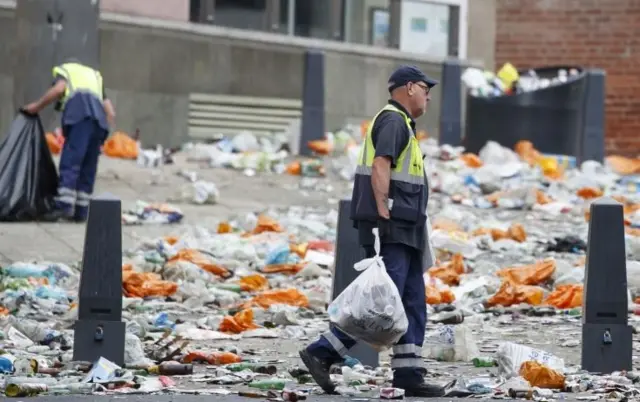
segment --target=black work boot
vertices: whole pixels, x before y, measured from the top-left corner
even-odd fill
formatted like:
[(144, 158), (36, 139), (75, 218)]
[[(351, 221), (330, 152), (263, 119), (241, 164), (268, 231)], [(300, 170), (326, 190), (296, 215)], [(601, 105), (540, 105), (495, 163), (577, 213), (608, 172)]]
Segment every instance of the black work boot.
[(312, 355), (305, 349), (299, 352), (300, 357), (310, 373), (315, 382), (322, 388), (325, 393), (330, 394), (335, 394), (335, 385), (330, 378), (331, 361), (321, 359)]
[(413, 397), (432, 398), (443, 397), (445, 394), (445, 387), (438, 385), (430, 384), (423, 382), (410, 387), (396, 387), (399, 388), (403, 388), (405, 391), (405, 397)]
[(41, 216), (39, 220), (43, 222), (50, 222), (50, 223), (62, 221), (72, 221), (74, 218), (64, 211), (59, 209), (55, 209)]

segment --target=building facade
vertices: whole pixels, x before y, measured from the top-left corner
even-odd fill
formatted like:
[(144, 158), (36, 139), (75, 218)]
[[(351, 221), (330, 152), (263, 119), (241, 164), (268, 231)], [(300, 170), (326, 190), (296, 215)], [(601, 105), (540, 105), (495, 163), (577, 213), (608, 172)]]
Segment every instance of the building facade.
[(606, 141), (608, 153), (640, 154), (640, 104), (638, 67), (640, 60), (640, 1), (636, 0), (163, 0), (163, 7), (157, 7), (157, 0), (101, 0), (104, 11), (166, 19), (197, 22), (227, 27), (391, 48), (436, 58), (457, 57), (481, 62), (490, 70), (508, 61), (520, 69), (554, 65), (570, 65), (602, 68), (607, 72)]
[(432, 57), (441, 58), (451, 56), (465, 58), (467, 51), (467, 28), (468, 0), (175, 0), (163, 0), (163, 7), (158, 7), (155, 0), (100, 0), (103, 11), (166, 19), (208, 23), (233, 28), (272, 32), (302, 37), (334, 40), (367, 45), (397, 48), (403, 51), (428, 54)]

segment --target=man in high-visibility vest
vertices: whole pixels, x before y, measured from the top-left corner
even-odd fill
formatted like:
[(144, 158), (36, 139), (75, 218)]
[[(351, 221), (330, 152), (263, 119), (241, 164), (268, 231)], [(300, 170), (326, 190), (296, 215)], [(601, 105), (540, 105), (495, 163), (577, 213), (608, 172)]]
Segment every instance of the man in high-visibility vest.
[(30, 114), (36, 114), (51, 103), (56, 102), (56, 110), (62, 112), (61, 126), (65, 140), (59, 164), (60, 181), (55, 210), (42, 219), (48, 221), (56, 221), (62, 219), (81, 222), (87, 219), (89, 202), (94, 187), (100, 150), (109, 133), (109, 124), (113, 124), (115, 113), (113, 105), (106, 96), (101, 72), (73, 60), (53, 68), (54, 85), (37, 101), (24, 106), (22, 110)]
[[(443, 387), (426, 383), (421, 350), (425, 336), (426, 316), (425, 286), (423, 276), (423, 253), (427, 252), (426, 208), (428, 197), (428, 185), (424, 171), (423, 156), (416, 137), (415, 119), (424, 114), (427, 108), (430, 89), (438, 83), (429, 78), (417, 68), (412, 66), (402, 66), (391, 75), (388, 85), (391, 98), (374, 118), (366, 135), (356, 172), (351, 205), (351, 216), (359, 233), (359, 242), (365, 249), (368, 258), (375, 255), (373, 229), (377, 227), (380, 234), (382, 257), (389, 275), (399, 290), (407, 316), (409, 325), (408, 330), (393, 348), (391, 366), (394, 371), (393, 386), (404, 389), (406, 396), (423, 397), (442, 397), (445, 392)], [(334, 326), (316, 341), (300, 352), (300, 356), (316, 382), (328, 393), (333, 393), (336, 389), (329, 376), (330, 366), (342, 360), (356, 341)]]

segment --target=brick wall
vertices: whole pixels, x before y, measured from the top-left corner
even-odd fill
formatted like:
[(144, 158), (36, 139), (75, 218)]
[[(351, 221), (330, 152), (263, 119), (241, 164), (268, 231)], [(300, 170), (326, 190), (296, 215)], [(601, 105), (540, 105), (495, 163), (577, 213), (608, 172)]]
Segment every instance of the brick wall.
[(508, 61), (518, 68), (526, 68), (557, 64), (604, 68), (607, 72), (606, 129), (607, 152), (635, 156), (640, 154), (640, 0), (497, 0), (496, 66)]

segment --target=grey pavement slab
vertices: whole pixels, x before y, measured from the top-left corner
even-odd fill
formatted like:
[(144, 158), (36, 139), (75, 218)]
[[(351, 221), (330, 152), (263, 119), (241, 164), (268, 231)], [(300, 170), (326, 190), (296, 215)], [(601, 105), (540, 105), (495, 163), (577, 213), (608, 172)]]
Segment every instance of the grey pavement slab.
[[(182, 170), (197, 171), (199, 179), (211, 181), (220, 189), (221, 197), (218, 205), (193, 205), (186, 203), (171, 203), (182, 209), (185, 215), (183, 223), (176, 225), (162, 225), (152, 224), (123, 227), (123, 250), (134, 247), (141, 238), (152, 238), (179, 233), (189, 225), (199, 224), (212, 227), (229, 216), (262, 210), (272, 206), (279, 207), (294, 205), (317, 206), (328, 205), (329, 201), (349, 192), (349, 184), (339, 179), (331, 181), (333, 192), (299, 190), (300, 178), (285, 174), (259, 173), (251, 177), (242, 172), (228, 169), (206, 167), (201, 164), (188, 162), (184, 155), (177, 155), (175, 164), (156, 169), (138, 167), (135, 161), (101, 157), (94, 195), (108, 192), (122, 199), (124, 209), (131, 207), (139, 200), (150, 202), (165, 202), (188, 182), (177, 174)], [(40, 260), (74, 263), (81, 259), (85, 228), (83, 224), (63, 223), (6, 223), (0, 224), (0, 264), (15, 261)]]

